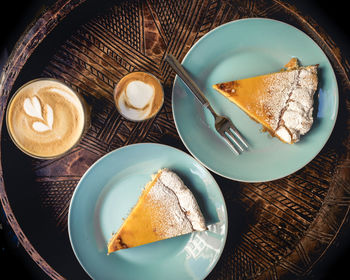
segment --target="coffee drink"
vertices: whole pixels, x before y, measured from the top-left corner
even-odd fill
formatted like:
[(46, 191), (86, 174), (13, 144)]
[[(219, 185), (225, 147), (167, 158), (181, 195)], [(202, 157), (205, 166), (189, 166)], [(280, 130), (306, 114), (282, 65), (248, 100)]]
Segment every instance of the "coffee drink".
[(73, 90), (61, 82), (53, 79), (37, 79), (26, 84), (19, 89), (14, 95), (10, 101), (7, 111), (6, 120), (9, 133), (14, 142), (23, 152), (34, 157), (41, 158), (54, 158), (63, 154), (69, 150), (78, 143), (84, 131), (86, 123), (86, 112), (83, 101), (80, 98)]
[(163, 103), (164, 97), (163, 88), (158, 79), (154, 76), (148, 73), (142, 72), (133, 72), (122, 78), (117, 85), (114, 91), (114, 98), (116, 106), (121, 115), (130, 120), (135, 121), (140, 121), (148, 119), (158, 113)]

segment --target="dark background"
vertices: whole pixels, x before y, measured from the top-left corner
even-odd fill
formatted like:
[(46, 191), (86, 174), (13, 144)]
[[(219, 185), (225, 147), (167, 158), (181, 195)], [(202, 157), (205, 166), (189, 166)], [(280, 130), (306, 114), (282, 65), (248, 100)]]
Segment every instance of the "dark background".
[[(349, 15), (347, 1), (341, 0), (326, 1), (308, 0), (289, 0), (287, 1), (296, 6), (304, 15), (308, 15), (315, 19), (318, 23), (331, 37), (344, 55), (350, 60), (350, 30), (348, 22)], [(17, 240), (7, 222), (1, 207), (0, 208), (0, 279), (14, 279), (18, 278), (33, 279), (49, 279), (44, 272), (42, 272), (25, 251)], [(15, 43), (23, 32), (28, 24), (32, 21), (35, 16), (39, 15), (41, 10), (55, 1), (49, 0), (43, 1), (33, 0), (21, 1), (7, 0), (6, 2), (2, 1), (0, 24), (0, 66), (3, 59), (3, 57), (10, 53)], [(316, 280), (343, 279), (350, 278), (348, 275), (348, 268), (350, 264), (350, 226), (348, 222), (340, 235), (336, 244), (329, 250), (324, 258), (315, 266), (315, 271), (309, 278)], [(341, 275), (339, 279), (336, 275)]]

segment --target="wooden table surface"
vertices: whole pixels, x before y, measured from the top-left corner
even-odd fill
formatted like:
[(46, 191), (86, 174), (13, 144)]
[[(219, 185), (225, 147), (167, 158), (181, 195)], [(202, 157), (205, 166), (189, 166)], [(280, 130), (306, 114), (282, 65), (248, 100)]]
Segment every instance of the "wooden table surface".
[[(313, 21), (313, 26), (320, 27), (326, 36), (330, 36), (335, 47), (335, 51), (339, 52), (339, 56), (345, 61), (350, 58), (349, 53), (349, 32), (345, 24), (346, 12), (340, 1), (333, 1), (331, 7), (329, 3), (324, 4), (317, 1), (300, 1), (283, 1), (296, 7), (298, 12), (306, 18)], [(0, 256), (4, 260), (1, 264), (1, 274), (4, 275), (8, 271), (13, 276), (20, 276), (23, 272), (27, 279), (50, 279), (46, 273), (37, 265), (23, 248), (16, 235), (7, 220), (3, 209), (0, 214), (1, 219), (0, 236), (1, 247)], [(303, 279), (333, 279), (335, 273), (340, 272), (346, 272), (347, 268), (345, 260), (350, 260), (350, 237), (349, 220), (347, 217), (340, 229), (339, 233), (335, 235), (336, 239), (332, 241), (326, 251), (320, 253), (320, 258), (312, 269), (306, 276), (299, 276)], [(10, 52), (21, 33), (42, 7), (40, 1), (30, 1), (20, 9), (15, 3), (11, 3), (7, 12), (11, 15), (9, 21), (2, 19), (1, 27), (6, 29), (6, 34), (0, 49), (0, 60), (5, 48)], [(175, 137), (171, 137), (174, 132), (171, 126), (169, 136), (159, 141), (184, 149), (183, 144)], [(209, 276), (212, 279), (218, 278), (223, 279), (222, 273), (219, 266), (216, 271)], [(54, 63), (50, 66), (46, 67), (43, 73), (53, 75), (56, 71), (53, 69)], [(22, 268), (22, 271), (9, 268), (12, 263)], [(54, 265), (62, 266), (64, 261), (58, 259)], [(54, 218), (57, 223), (65, 223), (53, 214)], [(246, 1), (253, 3), (258, 6), (261, 1)], [(223, 189), (224, 194), (231, 195), (231, 191), (226, 191)], [(73, 178), (74, 182), (80, 178)], [(227, 277), (231, 277), (231, 274), (227, 273)], [(294, 279), (291, 275), (288, 279)], [(339, 7), (335, 11), (334, 7)], [(228, 254), (225, 258), (230, 258)], [(61, 51), (64, 51), (65, 45)], [(5, 170), (3, 161), (3, 170)]]

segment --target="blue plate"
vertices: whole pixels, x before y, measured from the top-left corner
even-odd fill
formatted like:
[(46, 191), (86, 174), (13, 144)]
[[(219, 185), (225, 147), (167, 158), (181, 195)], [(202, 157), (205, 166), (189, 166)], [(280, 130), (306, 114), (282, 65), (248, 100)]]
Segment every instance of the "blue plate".
[[(195, 157), (209, 169), (218, 174), (234, 180), (250, 182), (259, 182), (277, 179), (288, 175), (303, 167), (315, 157), (326, 143), (335, 125), (338, 109), (338, 89), (335, 74), (328, 59), (319, 46), (309, 37), (304, 33), (290, 25), (275, 20), (255, 18), (234, 21), (223, 25), (206, 34), (193, 46), (184, 59), (182, 63), (206, 95), (214, 109), (220, 114), (228, 116), (236, 125), (249, 142), (250, 150), (238, 156), (234, 155), (222, 138), (215, 132), (213, 119), (208, 110), (204, 109), (180, 79), (176, 77), (173, 88), (172, 102), (174, 119), (179, 134), (183, 142), (191, 153)], [(316, 114), (313, 126), (307, 135), (303, 136), (299, 142), (293, 145), (285, 144), (266, 133), (261, 132), (261, 125), (255, 122), (234, 104), (213, 89), (211, 85), (222, 82), (246, 78), (278, 71), (293, 57), (297, 57), (302, 65), (319, 64), (319, 87), (315, 110)]]
[[(213, 177), (205, 168), (189, 155), (177, 149), (164, 145), (147, 143), (130, 145), (116, 150), (103, 157), (90, 167), (81, 179), (73, 195), (69, 209), (68, 224), (69, 235), (72, 247), (77, 258), (84, 269), (94, 279), (153, 279), (202, 279), (206, 277), (216, 264), (223, 250), (227, 234), (227, 212), (225, 202), (221, 192)], [(137, 201), (146, 183), (151, 179), (150, 175), (162, 168), (169, 168), (177, 173), (194, 194), (206, 220), (208, 227), (207, 231), (189, 234), (174, 238), (116, 252), (107, 256), (107, 244), (113, 233), (117, 231), (128, 214)]]

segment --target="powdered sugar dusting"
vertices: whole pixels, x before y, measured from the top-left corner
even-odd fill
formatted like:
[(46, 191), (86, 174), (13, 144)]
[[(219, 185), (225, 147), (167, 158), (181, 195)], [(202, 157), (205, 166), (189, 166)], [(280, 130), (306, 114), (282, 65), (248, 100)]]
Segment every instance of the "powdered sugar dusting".
[(312, 126), (313, 120), (312, 114), (313, 112), (313, 96), (317, 88), (317, 66), (309, 66), (307, 67), (301, 67), (291, 71), (283, 71), (270, 76), (266, 81), (268, 90), (268, 94), (261, 101), (264, 105), (268, 116), (271, 127), (281, 139), (288, 143), (293, 143), (299, 141), (300, 136), (308, 132)]
[(190, 221), (194, 230), (198, 230), (198, 231), (206, 229), (204, 218), (201, 212), (196, 200), (191, 191), (187, 188), (183, 182), (177, 174), (168, 170), (169, 169), (164, 169), (161, 174), (159, 179), (162, 183), (173, 191), (176, 195), (178, 199), (180, 207), (185, 213), (187, 217)]
[(269, 123), (272, 129), (275, 130), (277, 129), (281, 113), (281, 112), (286, 105), (290, 93), (294, 88), (296, 84), (296, 77), (297, 73), (294, 71), (289, 72), (285, 72), (277, 73), (266, 78), (265, 82), (268, 93), (261, 101), (264, 105), (269, 118)]
[(153, 203), (152, 207), (158, 208), (158, 213), (163, 219), (154, 219), (154, 223), (153, 227), (157, 228), (158, 234), (165, 238), (167, 238), (196, 231), (206, 230), (204, 218), (194, 197), (190, 190), (186, 187), (181, 179), (173, 172), (167, 169), (163, 169), (158, 179), (148, 194), (150, 203)]

